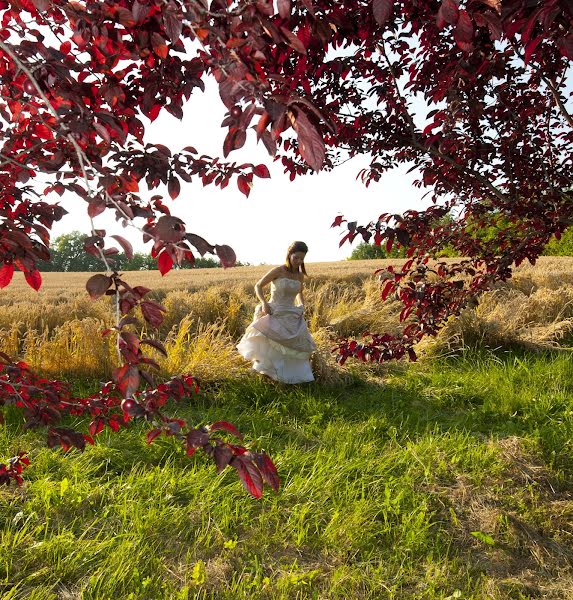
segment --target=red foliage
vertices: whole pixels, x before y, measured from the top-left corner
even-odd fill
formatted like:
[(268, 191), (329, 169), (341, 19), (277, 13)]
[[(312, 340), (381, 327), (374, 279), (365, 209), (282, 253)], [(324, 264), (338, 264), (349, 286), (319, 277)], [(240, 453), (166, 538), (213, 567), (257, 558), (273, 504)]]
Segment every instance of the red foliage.
[[(262, 494), (262, 480), (277, 491), (276, 469), (266, 454), (250, 453), (246, 448), (229, 444), (213, 433), (223, 430), (242, 440), (242, 435), (231, 423), (219, 422), (196, 429), (183, 420), (168, 417), (162, 412), (168, 400), (183, 401), (200, 391), (194, 377), (184, 375), (152, 387), (138, 391), (134, 381), (126, 399), (126, 390), (122, 388), (123, 379), (119, 377), (119, 383), (107, 382), (100, 392), (86, 398), (75, 398), (70, 395), (68, 386), (60, 382), (43, 379), (34, 374), (24, 362), (12, 363), (6, 355), (0, 352), (0, 406), (12, 404), (22, 409), (25, 428), (47, 427), (47, 443), (49, 447), (61, 446), (65, 453), (72, 448), (83, 450), (87, 444), (94, 444), (94, 438), (107, 426), (114, 432), (127, 425), (131, 419), (141, 418), (151, 426), (146, 438), (149, 443), (162, 434), (179, 438), (186, 450), (201, 448), (215, 463), (219, 472), (228, 464), (235, 467), (247, 490), (258, 499)], [(24, 452), (0, 465), (0, 484), (9, 484), (11, 480), (22, 483), (21, 471), (30, 463)], [(86, 416), (91, 420), (87, 435), (71, 428), (58, 425), (65, 416)], [(221, 449), (229, 449), (229, 458), (226, 462), (221, 459)], [(234, 456), (240, 457), (241, 462), (238, 468), (232, 460)]]

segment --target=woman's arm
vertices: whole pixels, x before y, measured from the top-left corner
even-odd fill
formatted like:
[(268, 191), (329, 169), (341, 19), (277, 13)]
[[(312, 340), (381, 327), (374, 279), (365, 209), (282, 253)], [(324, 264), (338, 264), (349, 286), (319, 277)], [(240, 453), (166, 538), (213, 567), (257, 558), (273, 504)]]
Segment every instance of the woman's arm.
[(301, 275), (300, 279), (301, 287), (300, 291), (297, 296), (298, 304), (304, 306), (303, 285), (304, 277)]
[(260, 301), (263, 307), (263, 312), (266, 314), (271, 314), (271, 310), (270, 306), (266, 300), (264, 295), (263, 288), (276, 278), (279, 274), (281, 267), (275, 267), (266, 273), (254, 286), (255, 294)]

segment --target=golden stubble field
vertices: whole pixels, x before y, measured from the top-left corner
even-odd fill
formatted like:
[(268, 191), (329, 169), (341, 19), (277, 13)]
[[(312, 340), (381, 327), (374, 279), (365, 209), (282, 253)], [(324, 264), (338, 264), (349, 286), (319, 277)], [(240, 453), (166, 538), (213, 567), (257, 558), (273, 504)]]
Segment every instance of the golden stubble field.
[[(172, 271), (164, 278), (156, 271), (125, 272), (124, 279), (132, 285), (143, 285), (154, 290), (150, 295), (168, 310), (164, 323), (158, 331), (147, 331), (142, 319), (139, 326), (146, 334), (162, 340), (170, 350), (168, 359), (158, 357), (163, 376), (187, 371), (208, 379), (244, 376), (249, 368), (235, 350), (235, 344), (250, 321), (256, 302), (253, 285), (271, 266), (263, 265), (228, 269), (204, 269)], [(84, 289), (90, 273), (43, 273), (43, 286), (38, 293), (30, 289), (19, 272), (9, 287), (0, 291), (0, 350), (28, 362), (45, 375), (53, 377), (107, 378), (117, 361), (112, 336), (104, 338), (99, 332), (114, 322), (113, 307), (109, 297), (93, 302)], [(451, 320), (437, 339), (424, 341), (419, 348), (422, 355), (456, 350), (465, 345), (482, 344), (491, 347), (518, 344), (533, 348), (568, 346), (573, 328), (573, 257), (542, 257), (534, 267), (528, 264), (517, 269), (512, 280), (483, 295), (477, 308), (468, 309), (459, 317)], [(392, 299), (381, 302), (375, 270), (389, 264), (400, 264), (400, 260), (382, 261), (347, 261), (307, 264), (309, 277), (305, 288), (306, 318), (319, 347), (313, 366), (319, 379), (334, 381), (347, 376), (347, 368), (338, 368), (331, 353), (334, 337), (359, 335), (362, 331), (398, 333), (401, 328), (397, 316), (401, 305)]]

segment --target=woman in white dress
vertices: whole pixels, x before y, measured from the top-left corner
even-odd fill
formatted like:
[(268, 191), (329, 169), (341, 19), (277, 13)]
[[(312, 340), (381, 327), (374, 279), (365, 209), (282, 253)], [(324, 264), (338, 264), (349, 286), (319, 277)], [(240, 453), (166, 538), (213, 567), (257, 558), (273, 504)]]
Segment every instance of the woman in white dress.
[[(306, 274), (304, 261), (308, 248), (304, 242), (296, 241), (288, 249), (285, 264), (272, 269), (255, 285), (255, 294), (261, 302), (256, 308), (253, 321), (248, 327), (237, 348), (243, 357), (253, 362), (253, 370), (280, 382), (293, 384), (314, 381), (309, 358), (317, 346), (311, 336), (304, 318), (303, 280)], [(271, 292), (270, 301), (266, 301), (263, 289), (269, 283)]]

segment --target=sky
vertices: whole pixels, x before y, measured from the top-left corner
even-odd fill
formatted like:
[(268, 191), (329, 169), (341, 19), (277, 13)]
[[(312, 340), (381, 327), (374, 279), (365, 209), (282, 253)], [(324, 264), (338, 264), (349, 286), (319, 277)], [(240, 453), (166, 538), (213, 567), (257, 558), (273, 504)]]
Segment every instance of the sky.
[[(291, 182), (279, 162), (273, 162), (262, 144), (258, 145), (253, 131), (249, 131), (247, 142), (243, 148), (230, 154), (227, 160), (267, 165), (271, 174), (271, 179), (256, 179), (248, 199), (239, 191), (234, 179), (224, 191), (213, 185), (203, 187), (199, 179), (191, 183), (181, 182), (181, 195), (172, 202), (164, 187), (149, 194), (163, 194), (172, 214), (185, 221), (187, 231), (200, 235), (213, 244), (228, 244), (233, 248), (242, 263), (273, 265), (283, 263), (288, 245), (297, 240), (303, 240), (310, 247), (306, 262), (345, 260), (360, 241), (358, 237), (352, 245), (338, 246), (345, 230), (330, 227), (335, 217), (341, 213), (349, 220), (364, 224), (377, 219), (382, 212), (402, 212), (410, 208), (421, 209), (429, 204), (421, 199), (426, 191), (413, 187), (415, 173), (405, 174), (406, 167), (389, 172), (377, 183), (372, 183), (368, 189), (356, 177), (358, 171), (369, 163), (366, 157), (357, 158), (342, 165), (331, 172), (301, 176)], [(165, 144), (174, 152), (192, 144), (200, 153), (222, 157), (223, 142), (227, 129), (220, 126), (226, 109), (219, 98), (216, 84), (210, 82), (204, 94), (197, 91), (184, 108), (184, 119), (180, 121), (165, 111), (152, 123), (142, 116), (146, 128), (145, 142)], [(77, 198), (64, 196), (60, 204), (70, 213), (53, 226), (53, 237), (75, 230), (89, 233), (90, 227), (85, 203)], [(131, 241), (136, 251), (150, 252), (150, 244), (143, 245), (141, 232), (128, 226), (125, 230), (112, 214), (95, 217), (95, 227), (106, 229), (107, 235), (120, 234)]]

